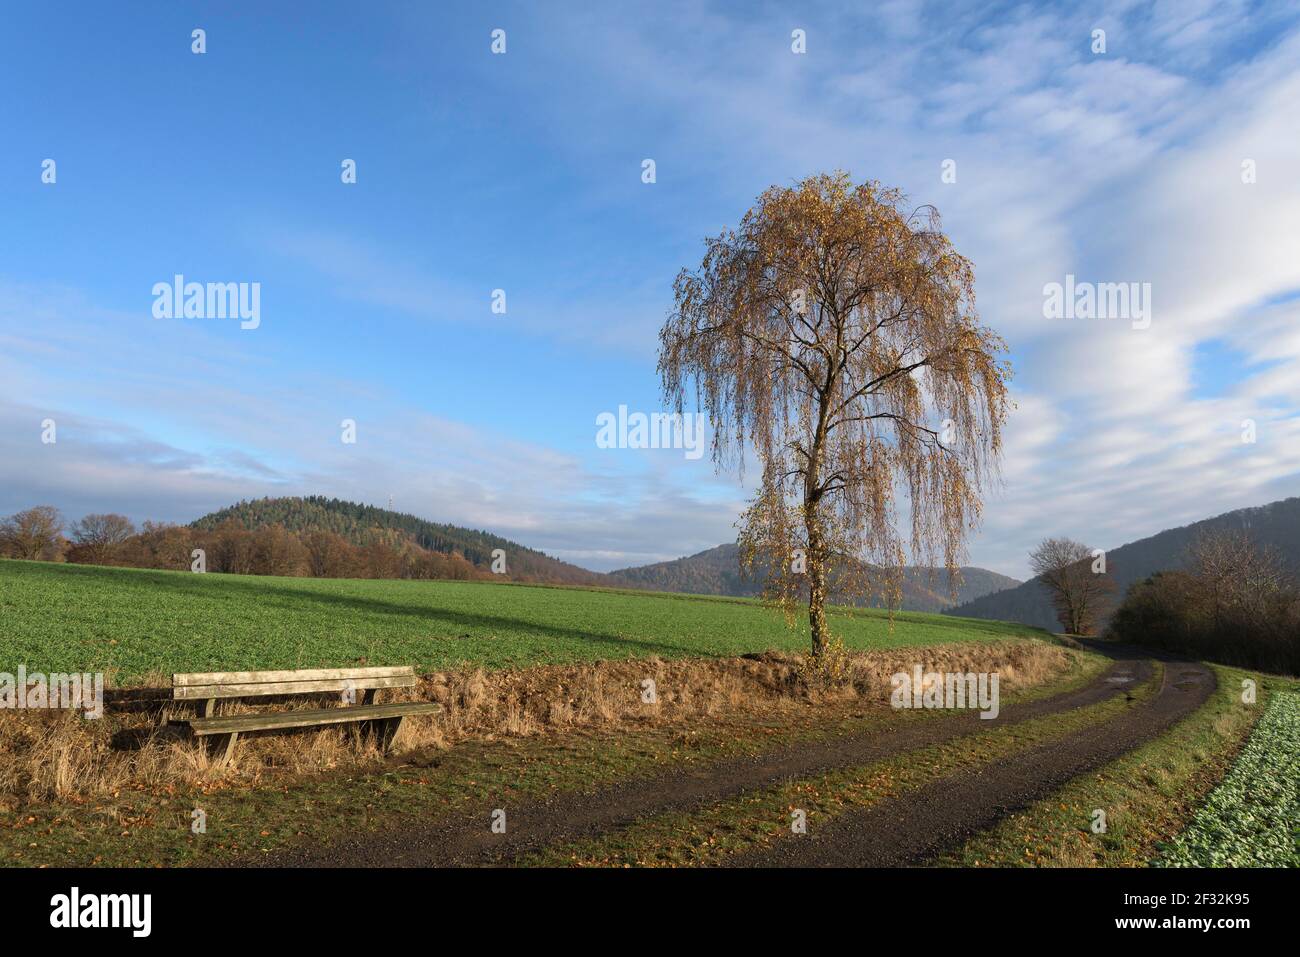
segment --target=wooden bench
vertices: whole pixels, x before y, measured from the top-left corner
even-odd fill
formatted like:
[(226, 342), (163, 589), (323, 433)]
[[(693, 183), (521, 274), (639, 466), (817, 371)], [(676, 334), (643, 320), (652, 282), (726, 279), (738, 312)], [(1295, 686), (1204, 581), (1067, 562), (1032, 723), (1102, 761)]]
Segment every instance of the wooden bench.
[[(415, 687), (416, 679), (412, 666), (397, 667), (174, 674), (173, 679), (173, 700), (198, 704), (200, 717), (171, 719), (170, 724), (187, 726), (196, 737), (203, 739), (220, 765), (229, 760), (240, 733), (320, 726), (348, 723), (362, 723), (364, 733), (375, 734), (380, 750), (387, 752), (406, 715), (437, 713), (442, 706), (434, 702), (376, 703), (376, 696), (382, 689)], [(216, 700), (276, 696), (329, 694), (339, 692), (345, 704), (329, 708), (255, 713), (215, 717)]]

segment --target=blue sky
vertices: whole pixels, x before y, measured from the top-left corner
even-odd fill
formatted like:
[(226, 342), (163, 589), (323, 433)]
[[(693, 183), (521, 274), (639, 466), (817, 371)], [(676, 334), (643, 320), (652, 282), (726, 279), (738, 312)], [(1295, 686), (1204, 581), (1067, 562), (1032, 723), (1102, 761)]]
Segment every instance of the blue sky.
[[(991, 497), (970, 560), (1020, 576), (1032, 541), (1050, 531), (1106, 547), (1222, 511), (1295, 494), (1299, 459), (1300, 146), (1295, 135), (1300, 88), (1300, 10), (1287, 4), (916, 5), (912, 4), (318, 4), (309, 18), (287, 3), (238, 10), (222, 4), (10, 6), (0, 38), (0, 210), (0, 513), (46, 501), (74, 516), (96, 509), (182, 522), (244, 496), (331, 493), (499, 532), (592, 568), (609, 568), (682, 555), (730, 539), (747, 487), (678, 452), (597, 449), (595, 415), (618, 408), (659, 409), (655, 344), (677, 270), (699, 262), (702, 238), (734, 223), (763, 188), (834, 168), (906, 188), (916, 203), (936, 203), (958, 248), (975, 261), (982, 316), (1008, 339), (1018, 374), (1003, 488)], [(1117, 320), (1045, 320), (1042, 287), (1069, 274), (1088, 281), (1152, 283), (1153, 325), (1144, 331)], [(261, 283), (262, 323), (153, 318), (151, 288), (179, 273), (191, 280)], [(358, 421), (357, 444), (339, 442), (341, 419)], [(40, 443), (45, 417), (59, 423), (58, 443)], [(340, 183), (342, 160), (356, 160), (357, 184)], [(791, 30), (806, 30), (807, 54), (791, 53)], [(1257, 421), (1256, 443), (1239, 442), (1244, 418)], [(57, 161), (57, 183), (41, 183), (43, 159)], [(207, 53), (191, 53), (193, 29), (206, 30)], [(495, 288), (506, 290), (506, 315), (489, 310)], [(506, 30), (506, 54), (489, 50), (495, 28)], [(643, 159), (656, 161), (657, 182), (641, 182)], [(957, 182), (941, 181), (943, 160), (956, 160)], [(1092, 52), (1094, 29), (1106, 30), (1107, 51)], [(1256, 182), (1242, 183), (1242, 161), (1255, 163)]]

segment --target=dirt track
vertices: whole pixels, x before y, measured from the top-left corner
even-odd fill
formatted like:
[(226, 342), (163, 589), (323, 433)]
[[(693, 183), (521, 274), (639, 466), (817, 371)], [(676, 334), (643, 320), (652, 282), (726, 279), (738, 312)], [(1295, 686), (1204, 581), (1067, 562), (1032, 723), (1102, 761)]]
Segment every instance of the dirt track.
[[(506, 864), (519, 856), (558, 843), (599, 836), (658, 813), (690, 811), (792, 778), (870, 764), (891, 756), (1004, 725), (1084, 707), (1111, 698), (1151, 676), (1145, 652), (1097, 646), (1116, 661), (1104, 675), (1081, 690), (1021, 705), (1006, 706), (996, 721), (983, 721), (974, 712), (910, 722), (860, 735), (782, 748), (759, 755), (627, 782), (584, 794), (559, 794), (550, 799), (507, 805), (508, 834), (491, 834), (487, 809), (470, 819), (455, 817), (430, 825), (362, 837), (323, 847), (306, 848), (253, 861), (266, 866), (465, 866)], [(1213, 688), (1213, 674), (1197, 665), (1170, 664), (1164, 685), (1152, 703), (1139, 705), (1106, 724), (1029, 751), (960, 780), (945, 780), (865, 812), (838, 819), (817, 834), (787, 839), (762, 855), (743, 855), (736, 863), (756, 866), (914, 863), (1049, 791), (1075, 775), (1102, 764), (1151, 737), (1199, 705)]]
[(731, 866), (836, 866), (877, 867), (921, 864), (1013, 812), (1051, 794), (1073, 778), (1110, 762), (1155, 736), (1202, 705), (1217, 685), (1213, 672), (1198, 663), (1169, 662), (1161, 687), (1153, 700), (1108, 721), (989, 764), (974, 773), (951, 777), (868, 809), (836, 818), (815, 833), (784, 839), (762, 852), (737, 855)]

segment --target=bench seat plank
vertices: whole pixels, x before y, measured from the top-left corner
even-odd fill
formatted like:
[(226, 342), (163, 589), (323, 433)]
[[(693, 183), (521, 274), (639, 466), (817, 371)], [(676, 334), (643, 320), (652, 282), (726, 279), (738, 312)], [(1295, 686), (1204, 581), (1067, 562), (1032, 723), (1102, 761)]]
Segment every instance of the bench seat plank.
[(259, 730), (303, 727), (395, 718), (416, 714), (432, 714), (442, 710), (442, 706), (435, 702), (405, 702), (400, 703), (277, 712), (190, 719), (173, 719), (172, 723), (188, 725), (196, 736), (202, 736)]
[(388, 667), (374, 667), (272, 671), (217, 672), (173, 674), (173, 686), (220, 684), (234, 683), (239, 684), (300, 680), (362, 680), (370, 678), (396, 677), (414, 675), (414, 666), (392, 666)]
[(348, 689), (361, 690), (414, 687), (418, 682), (413, 674), (365, 679), (351, 679), (286, 680), (270, 682), (236, 683), (220, 683), (177, 686), (173, 687), (173, 699), (178, 700), (198, 700), (216, 698), (259, 697), (296, 694), (329, 693)]

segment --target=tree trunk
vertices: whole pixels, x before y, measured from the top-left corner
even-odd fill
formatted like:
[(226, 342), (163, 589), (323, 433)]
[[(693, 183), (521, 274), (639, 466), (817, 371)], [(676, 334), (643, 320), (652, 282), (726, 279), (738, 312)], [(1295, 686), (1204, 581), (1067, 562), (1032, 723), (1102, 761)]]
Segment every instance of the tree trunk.
[(809, 549), (807, 557), (810, 586), (809, 603), (809, 614), (812, 657), (819, 658), (825, 649), (828, 638), (825, 605), (827, 576), (824, 540), (815, 505), (810, 507), (806, 520)]
[(811, 656), (820, 660), (829, 639), (825, 610), (827, 569), (827, 549), (819, 509), (823, 491), (819, 485), (822, 452), (825, 444), (829, 407), (828, 396), (832, 394), (834, 377), (828, 379), (819, 399), (819, 413), (805, 474), (804, 501), (804, 518), (808, 543), (808, 571), (810, 586), (809, 609)]

